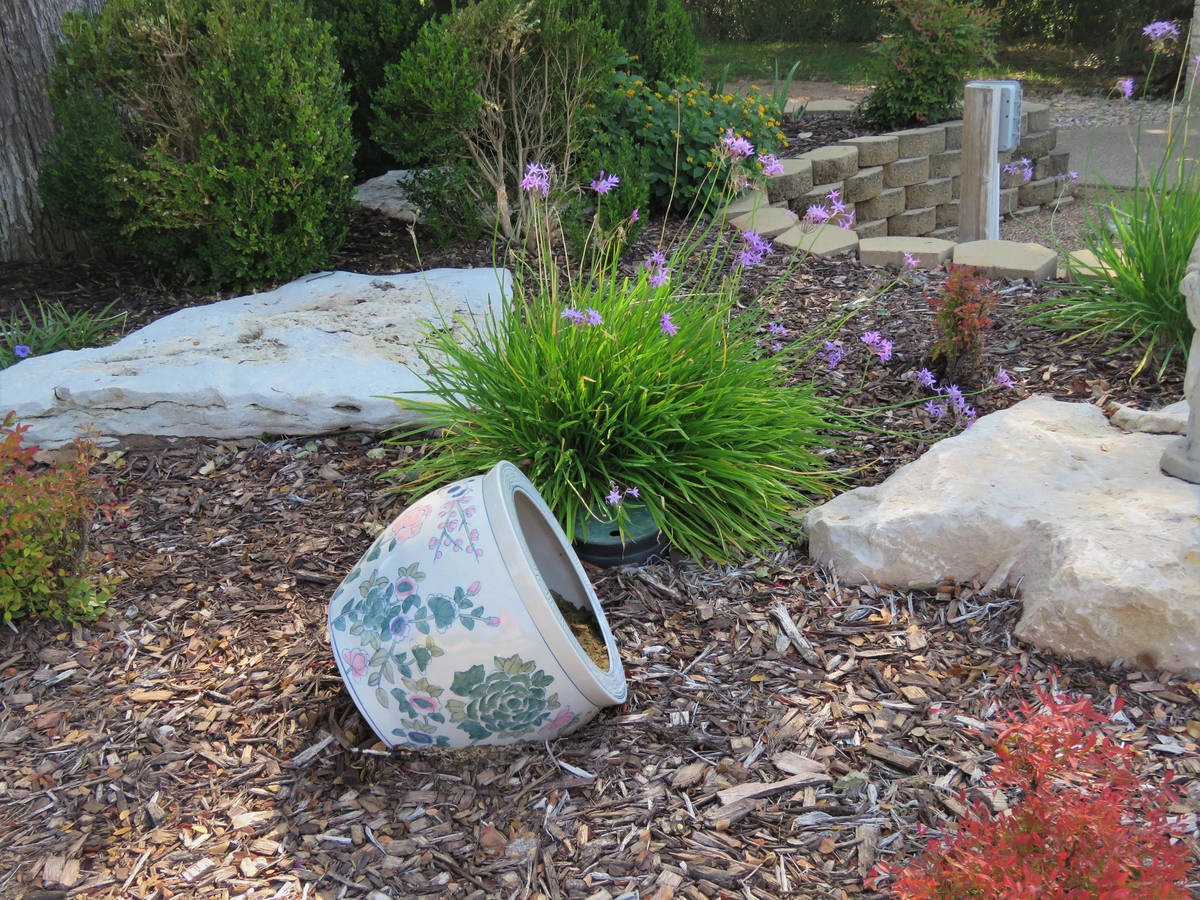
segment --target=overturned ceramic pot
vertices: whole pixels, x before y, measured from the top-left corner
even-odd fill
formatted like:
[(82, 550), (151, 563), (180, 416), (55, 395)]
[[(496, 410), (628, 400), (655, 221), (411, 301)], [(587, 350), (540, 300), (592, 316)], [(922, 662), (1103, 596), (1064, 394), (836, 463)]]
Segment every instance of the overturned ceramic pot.
[[(329, 634), (338, 669), (358, 709), (378, 737), (390, 747), (459, 747), (547, 740), (565, 735), (589, 721), (602, 707), (625, 702), (627, 688), (623, 668), (606, 618), (575, 554), (542, 498), (517, 467), (503, 461), (487, 474), (458, 481), (430, 493), (404, 510), (381, 534), (336, 591), (329, 604)], [(559, 609), (565, 610), (579, 632), (591, 638), (590, 656)]]

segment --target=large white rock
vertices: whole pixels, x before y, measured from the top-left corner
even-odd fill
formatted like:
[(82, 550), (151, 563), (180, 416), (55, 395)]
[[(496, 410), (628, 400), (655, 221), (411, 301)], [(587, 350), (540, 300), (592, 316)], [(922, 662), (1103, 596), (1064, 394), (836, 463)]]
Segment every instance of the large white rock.
[(962, 434), (942, 441), (880, 485), (852, 490), (809, 512), (804, 521), (813, 558), (851, 583), (871, 582), (904, 587), (925, 587), (947, 579), (984, 582), (990, 587), (1019, 583), (1025, 606), (1016, 634), (1038, 646), (1073, 656), (1180, 670), (1200, 668), (1200, 487), (1160, 473), (1159, 460), (1171, 437), (1145, 433), (1125, 434), (1111, 425), (1098, 407), (1032, 397), (1007, 410), (985, 416)]
[(64, 445), (91, 426), (100, 433), (99, 444), (110, 445), (133, 436), (237, 438), (274, 434), (301, 435), (348, 431), (378, 431), (414, 418), (414, 414), (382, 396), (420, 390), (418, 346), (426, 322), (454, 324), (454, 316), (481, 317), (491, 308), (499, 315), (511, 278), (507, 271), (488, 269), (439, 269), (422, 273), (374, 276), (341, 272), (312, 274), (271, 291), (181, 310), (130, 334), (111, 346), (28, 358), (0, 372), (0, 409), (16, 411), (17, 422), (29, 424), (28, 441), (49, 449)]

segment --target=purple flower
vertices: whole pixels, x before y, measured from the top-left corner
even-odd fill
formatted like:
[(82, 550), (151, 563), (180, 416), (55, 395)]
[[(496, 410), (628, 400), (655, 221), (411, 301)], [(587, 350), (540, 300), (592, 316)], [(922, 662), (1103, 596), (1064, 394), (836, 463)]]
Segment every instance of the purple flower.
[(974, 407), (968, 404), (964, 404), (958, 411), (961, 417), (966, 423), (965, 427), (970, 427), (970, 425), (974, 423), (977, 417), (977, 412)]
[(1149, 24), (1143, 30), (1143, 34), (1153, 42), (1161, 47), (1168, 41), (1173, 42), (1178, 41), (1180, 30), (1178, 25), (1169, 21), (1157, 21)]
[(1080, 176), (1078, 171), (1073, 170), (1069, 170), (1067, 173), (1068, 180), (1071, 182), (1077, 181)]
[(885, 363), (889, 361), (893, 354), (893, 343), (887, 339), (882, 339), (874, 349), (881, 362)]
[(830, 207), (833, 214), (835, 215), (846, 212), (846, 205), (839, 199), (833, 198), (835, 199), (831, 199)]
[(925, 411), (935, 419), (940, 419), (946, 414), (947, 410), (945, 405), (936, 401), (931, 399), (924, 406)]
[(595, 326), (602, 325), (603, 321), (598, 311), (592, 308), (585, 309), (585, 316), (584, 320), (587, 325)]
[(650, 254), (646, 262), (648, 268), (661, 268), (665, 267), (667, 261), (665, 256), (659, 249)]
[(619, 184), (619, 176), (612, 174), (606, 176), (603, 168), (600, 173), (600, 177), (590, 183), (590, 187), (599, 194), (606, 195)]
[(616, 483), (610, 481), (611, 490), (606, 497), (606, 502), (614, 507), (620, 505), (623, 496), (621, 491), (617, 487)]
[(659, 288), (668, 283), (670, 268), (663, 268), (665, 269), (656, 270), (651, 273), (648, 280), (650, 285), (655, 288)]
[(636, 486), (632, 486), (625, 489), (625, 495), (630, 496), (636, 499), (640, 498), (639, 490)]
[(772, 345), (772, 352), (776, 353), (780, 352), (783, 348), (783, 344), (780, 342), (774, 342)]
[(788, 332), (786, 327), (779, 323), (775, 322), (768, 323), (768, 330), (772, 333), (781, 336), (786, 336)]
[(823, 358), (830, 369), (836, 369), (840, 363), (844, 356), (844, 351), (838, 343), (828, 340), (824, 342), (822, 351), (818, 354)]
[(764, 175), (769, 176), (775, 175), (783, 173), (783, 168), (778, 156), (771, 154), (766, 154), (758, 156), (758, 161), (763, 165)]
[(1116, 84), (1118, 89), (1120, 90), (1124, 99), (1128, 99), (1132, 98), (1134, 91), (1135, 83), (1133, 78), (1123, 78), (1125, 79), (1118, 80)]
[(561, 316), (576, 324), (580, 324), (584, 321), (584, 315), (574, 308), (568, 307), (561, 313)]
[(547, 167), (536, 163), (529, 163), (525, 174), (520, 185), (521, 189), (527, 192), (538, 192), (547, 197), (549, 190), (549, 171)]
[(635, 223), (639, 221), (639, 212), (638, 208), (634, 208), (629, 218), (631, 223)]
[(872, 348), (883, 338), (878, 331), (869, 331), (860, 336), (860, 341)]
[(1010, 376), (1003, 367), (999, 367), (992, 381), (993, 383), (1009, 389), (1015, 389), (1015, 385)]
[(838, 223), (840, 228), (843, 230), (849, 230), (854, 223), (855, 219), (855, 209), (850, 209), (843, 217), (842, 221)]
[(741, 237), (747, 245), (744, 249), (740, 251), (734, 263), (735, 268), (739, 266), (748, 267), (762, 264), (764, 256), (772, 252), (772, 247), (770, 241), (763, 238), (756, 232), (748, 230), (741, 233)]
[(736, 159), (742, 159), (747, 158), (754, 154), (754, 147), (747, 139), (738, 135), (730, 127), (722, 138), (722, 141), (732, 157)]
[(919, 262), (917, 258), (912, 253), (905, 252), (903, 255), (903, 261), (905, 266), (910, 269), (913, 269), (917, 267)]
[(31, 350), (28, 345), (18, 344), (11, 348), (15, 356), (21, 359), (28, 358), (31, 354)]
[(670, 312), (664, 312), (661, 317), (660, 322), (660, 329), (662, 334), (668, 336), (672, 336), (678, 332), (678, 328), (672, 321)]
[(830, 201), (837, 202), (840, 197), (840, 189), (835, 188), (830, 190), (826, 196)]
[(672, 270), (667, 264), (667, 259), (661, 251), (654, 251), (642, 265), (649, 274), (649, 282), (652, 287), (657, 288), (661, 287), (669, 281), (669, 274)]
[(831, 217), (832, 213), (824, 207), (819, 205), (810, 205), (805, 213), (804, 220), (812, 223), (819, 224), (826, 222)]
[(939, 390), (953, 403), (955, 408), (961, 412), (965, 405), (965, 400), (961, 390), (956, 384), (951, 384)]
[(936, 384), (936, 379), (932, 372), (927, 368), (922, 368), (914, 376), (918, 384), (927, 388), (933, 388)]

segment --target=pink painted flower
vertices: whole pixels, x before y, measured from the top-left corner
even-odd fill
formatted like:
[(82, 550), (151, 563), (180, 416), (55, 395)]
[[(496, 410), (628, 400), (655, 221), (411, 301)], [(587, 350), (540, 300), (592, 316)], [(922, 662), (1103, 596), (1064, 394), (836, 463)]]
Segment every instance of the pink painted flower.
[(364, 674), (368, 663), (368, 657), (362, 650), (357, 648), (352, 650), (346, 650), (342, 652), (342, 657), (352, 676), (358, 678)]
[(408, 695), (408, 702), (419, 712), (427, 715), (438, 711), (440, 707), (438, 700), (429, 694), (424, 692), (419, 692)]
[(543, 732), (549, 732), (557, 730), (565, 726), (575, 717), (569, 708), (562, 708), (555, 717), (555, 718), (543, 725), (540, 730)]
[(467, 587), (466, 592), (468, 596), (475, 596), (481, 591), (481, 585), (479, 581), (474, 581)]
[(418, 533), (432, 510), (430, 504), (421, 504), (407, 509), (389, 526), (389, 536), (399, 542), (405, 541)]

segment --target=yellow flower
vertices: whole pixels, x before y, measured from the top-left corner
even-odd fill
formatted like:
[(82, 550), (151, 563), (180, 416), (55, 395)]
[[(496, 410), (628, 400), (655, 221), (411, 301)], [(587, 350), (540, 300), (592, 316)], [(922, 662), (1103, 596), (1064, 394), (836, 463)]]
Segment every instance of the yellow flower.
[(689, 164), (694, 162), (694, 158), (692, 156), (688, 156), (687, 155), (686, 160)]
[(639, 86), (643, 86), (644, 82), (643, 81), (639, 79), (640, 80), (635, 80), (635, 85)]
[(633, 89), (627, 89), (626, 92), (626, 97), (630, 97), (634, 96), (635, 92)]

